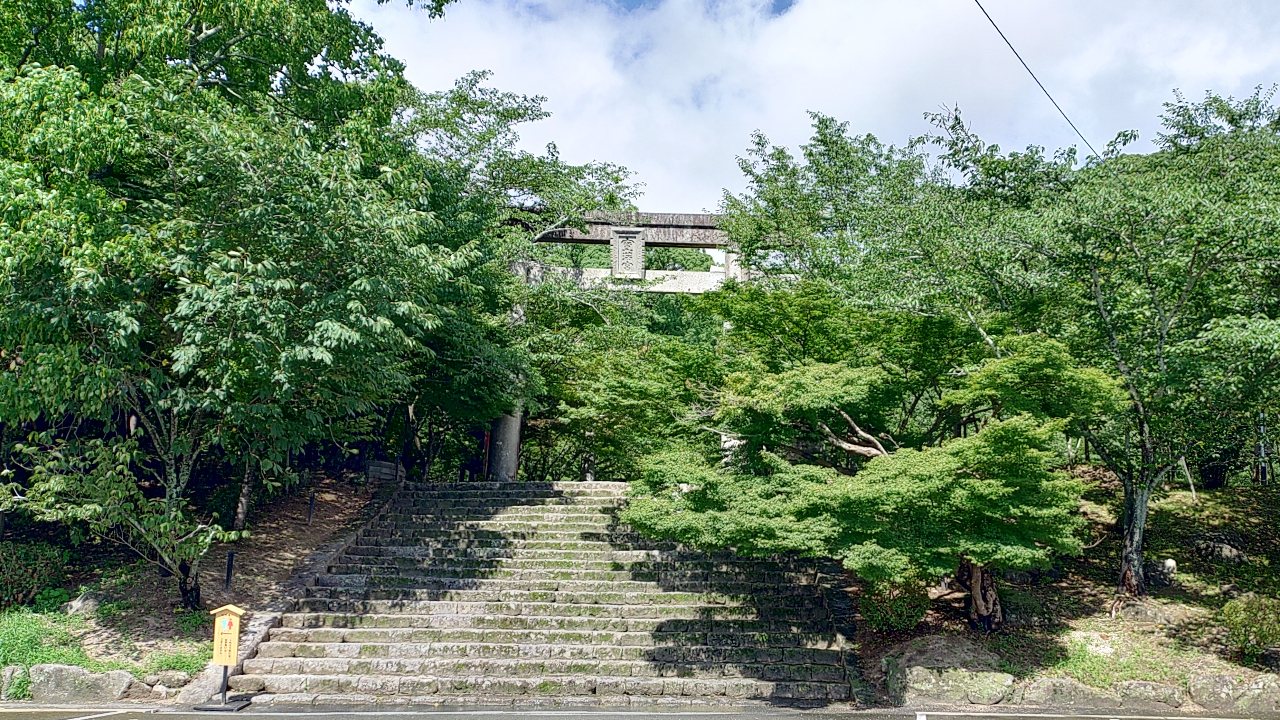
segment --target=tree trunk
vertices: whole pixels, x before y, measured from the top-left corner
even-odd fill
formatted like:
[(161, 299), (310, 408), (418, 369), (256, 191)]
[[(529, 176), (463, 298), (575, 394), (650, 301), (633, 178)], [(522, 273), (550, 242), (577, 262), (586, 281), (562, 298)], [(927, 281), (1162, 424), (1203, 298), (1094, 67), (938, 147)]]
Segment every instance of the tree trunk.
[(962, 564), (957, 576), (967, 580), (969, 595), (966, 605), (969, 623), (971, 628), (989, 633), (997, 630), (1004, 624), (1003, 611), (996, 586), (994, 573), (988, 567), (965, 560)]
[(179, 590), (184, 609), (193, 610), (199, 610), (202, 606), (201, 592), (198, 575), (189, 563), (184, 561), (179, 564)]
[(1122, 520), (1123, 542), (1118, 592), (1135, 596), (1142, 596), (1146, 594), (1146, 587), (1143, 569), (1143, 542), (1152, 486), (1145, 476), (1145, 471), (1138, 479), (1124, 483), (1124, 514)]
[(254, 477), (252, 464), (246, 460), (246, 466), (237, 503), (233, 527), (237, 531), (244, 530), (247, 523), (247, 518), (253, 495), (253, 483)]

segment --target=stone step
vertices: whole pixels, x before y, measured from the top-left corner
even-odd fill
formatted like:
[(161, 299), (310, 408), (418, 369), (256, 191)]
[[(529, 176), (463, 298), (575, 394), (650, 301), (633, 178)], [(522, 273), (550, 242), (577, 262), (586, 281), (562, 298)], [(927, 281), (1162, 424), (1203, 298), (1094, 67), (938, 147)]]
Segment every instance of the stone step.
[(254, 675), (247, 674), (234, 677), (233, 689), (253, 691), (263, 689), (272, 696), (256, 702), (343, 706), (364, 705), (388, 697), (399, 698), (405, 704), (432, 704), (430, 697), (439, 698), (438, 704), (454, 704), (459, 697), (471, 698), (476, 704), (511, 704), (506, 698), (542, 697), (591, 696), (591, 702), (611, 703), (606, 698), (637, 696), (651, 701), (658, 696), (712, 698), (827, 701), (851, 698), (850, 683), (777, 682), (745, 678), (622, 678), (571, 676), (549, 676), (530, 678), (392, 676)]
[[(416, 582), (446, 579), (473, 579), (526, 581), (539, 580), (615, 581), (643, 581), (658, 583), (666, 581), (701, 580), (711, 582), (723, 581), (733, 583), (742, 583), (749, 573), (716, 573), (701, 571), (682, 576), (677, 571), (641, 570), (595, 570), (526, 568), (522, 569), (492, 568), (452, 568), (443, 565), (435, 568), (407, 568), (388, 565), (354, 564), (339, 564), (328, 567), (331, 575), (351, 575), (377, 577), (391, 579), (388, 584), (397, 584), (407, 587), (414, 587)], [(805, 582), (803, 578), (788, 578), (784, 574), (762, 574), (760, 580), (793, 583)]]
[(591, 533), (623, 534), (631, 531), (617, 527), (612, 518), (602, 516), (597, 520), (579, 519), (571, 521), (560, 521), (556, 520), (540, 521), (529, 519), (515, 521), (499, 518), (470, 519), (453, 522), (442, 522), (428, 518), (416, 519), (379, 519), (370, 524), (369, 529), (377, 532), (421, 531), (427, 528), (438, 532), (465, 533), (471, 531), (489, 531), (518, 536), (522, 533), (539, 533), (551, 531), (561, 534), (593, 532)]
[(845, 650), (843, 638), (828, 632), (771, 632), (763, 633), (672, 631), (640, 631), (455, 628), (322, 628), (300, 630), (277, 628), (270, 633), (271, 640), (282, 642), (335, 643), (481, 643), (538, 645), (557, 644), (619, 646), (623, 647), (690, 646), (772, 648), (802, 648), (836, 650)]
[(753, 567), (770, 566), (777, 568), (789, 567), (795, 564), (774, 558), (744, 558), (725, 553), (713, 554), (678, 550), (636, 549), (614, 549), (605, 544), (588, 548), (517, 548), (494, 546), (471, 547), (354, 545), (347, 548), (343, 554), (351, 556), (460, 559), (471, 560), (475, 559), (568, 560), (588, 560), (618, 562), (658, 561), (683, 564), (712, 562), (735, 567), (749, 566)]
[(294, 630), (323, 629), (325, 622), (338, 629), (504, 629), (641, 632), (662, 630), (723, 633), (728, 632), (760, 633), (775, 632), (819, 633), (830, 631), (830, 619), (819, 613), (805, 614), (799, 611), (791, 611), (792, 615), (735, 617), (713, 619), (692, 617), (632, 618), (621, 617), (525, 616), (428, 615), (424, 616), (384, 615), (346, 616), (330, 621), (323, 619), (310, 619), (272, 629), (278, 634), (271, 637), (293, 637), (293, 642), (312, 642), (298, 639), (312, 637), (301, 633), (288, 634)]
[(407, 481), (402, 486), (401, 494), (419, 494), (446, 497), (566, 497), (579, 498), (604, 497), (621, 499), (626, 497), (627, 485), (623, 483), (470, 483), (449, 484)]
[(491, 498), (427, 498), (398, 495), (389, 503), (388, 512), (392, 512), (436, 516), (466, 515), (485, 516), (495, 514), (520, 515), (615, 515), (627, 504), (623, 501), (606, 498), (567, 499), (553, 498), (511, 499)]
[(326, 643), (272, 640), (261, 644), (257, 658), (301, 657), (320, 658), (491, 658), (508, 659), (541, 658), (592, 660), (643, 660), (651, 663), (744, 665), (749, 664), (775, 664), (845, 666), (856, 661), (850, 651), (833, 649), (685, 646), (627, 646), (552, 644), (474, 643)]
[(448, 570), (463, 573), (485, 573), (499, 569), (509, 571), (540, 571), (569, 570), (586, 572), (658, 573), (665, 577), (688, 577), (694, 579), (742, 577), (752, 577), (758, 582), (803, 582), (813, 577), (812, 573), (789, 572), (775, 563), (763, 562), (726, 563), (710, 560), (691, 560), (683, 562), (668, 559), (621, 561), (605, 557), (560, 559), (554, 558), (499, 557), (479, 558), (460, 555), (449, 557), (409, 557), (344, 553), (334, 567), (355, 567), (357, 573), (393, 573), (398, 570), (405, 571), (420, 570), (425, 571)]
[(396, 495), (387, 510), (414, 514), (435, 515), (439, 513), (474, 514), (480, 516), (502, 513), (614, 514), (627, 505), (624, 500), (611, 498), (541, 498), (423, 497), (410, 493)]
[(721, 595), (716, 593), (646, 592), (535, 592), (492, 590), (443, 590), (435, 591), (439, 597), (429, 600), (374, 600), (303, 598), (297, 600), (297, 610), (304, 612), (406, 613), (413, 614), (458, 613), (479, 612), (495, 614), (530, 614), (547, 605), (559, 606), (564, 609), (563, 615), (602, 614), (592, 608), (612, 608), (639, 605), (648, 607), (701, 605), (705, 604), (746, 605), (756, 608), (788, 607), (793, 608), (823, 608), (822, 599), (814, 596), (757, 594), (752, 596)]
[(774, 614), (767, 612), (746, 612), (740, 615), (723, 614), (712, 618), (689, 613), (653, 616), (615, 615), (404, 615), (390, 614), (344, 615), (339, 612), (302, 612), (287, 614), (284, 618), (297, 618), (277, 628), (282, 632), (287, 629), (348, 628), (380, 629), (411, 628), (437, 629), (450, 628), (468, 628), (486, 630), (611, 630), (615, 632), (638, 633), (666, 630), (673, 632), (724, 633), (821, 633), (831, 628), (831, 620), (823, 611), (786, 609)]
[(683, 663), (664, 663), (641, 660), (613, 660), (542, 658), (507, 659), (501, 658), (316, 657), (260, 657), (244, 661), (245, 674), (304, 675), (446, 676), (463, 677), (473, 676), (513, 678), (556, 676), (625, 677), (752, 678), (774, 681), (821, 682), (846, 682), (846, 672), (842, 665), (824, 665), (750, 662), (741, 664), (687, 662)]
[(658, 605), (568, 606), (568, 612), (558, 612), (544, 603), (510, 609), (522, 611), (518, 616), (511, 611), (489, 614), (482, 610), (504, 610), (507, 606), (493, 607), (492, 603), (479, 603), (490, 607), (468, 612), (373, 612), (354, 616), (345, 612), (304, 611), (284, 613), (281, 624), (287, 628), (455, 628), (460, 625), (475, 628), (551, 628), (586, 629), (592, 628), (638, 630), (655, 624), (698, 621), (735, 621), (766, 620), (775, 623), (796, 624), (829, 622), (829, 612), (821, 607), (752, 607), (748, 605), (709, 605), (698, 606)]
[(304, 597), (382, 600), (433, 600), (444, 590), (496, 590), (516, 592), (651, 592), (657, 590), (691, 593), (718, 593), (736, 596), (750, 596), (756, 594), (814, 595), (816, 591), (806, 585), (778, 588), (771, 585), (752, 582), (713, 582), (701, 580), (687, 580), (665, 581), (660, 584), (644, 581), (510, 580), (494, 580), (482, 578), (445, 578), (415, 582), (409, 588), (398, 577), (384, 578), (361, 575), (323, 575), (318, 580), (319, 585), (304, 588)]
[(442, 550), (447, 552), (464, 549), (535, 550), (574, 550), (585, 552), (675, 550), (680, 547), (674, 543), (640, 540), (624, 544), (617, 544), (606, 541), (574, 539), (564, 540), (527, 539), (502, 537), (442, 538), (421, 538), (406, 540), (385, 536), (365, 530), (357, 538), (352, 547), (392, 547), (413, 549), (420, 548)]
[(244, 673), (252, 675), (418, 675), (489, 676), (493, 678), (538, 678), (549, 675), (585, 675), (618, 678), (758, 678), (764, 680), (794, 680), (798, 682), (839, 683), (846, 681), (845, 667), (841, 665), (789, 664), (785, 662), (744, 662), (737, 664), (722, 662), (651, 662), (644, 660), (594, 660), (539, 657), (532, 659), (504, 659), (500, 657), (259, 657), (244, 661)]
[(784, 558), (740, 558), (728, 553), (702, 553), (642, 537), (615, 518), (628, 489), (624, 483), (430, 483), (407, 481), (388, 510), (364, 529), (282, 618), (233, 684), (236, 690), (262, 692), (254, 701), (281, 703), (387, 704), (630, 705), (660, 703), (735, 703), (750, 699), (814, 706), (851, 698), (847, 666), (856, 659), (833, 624), (812, 563)]
[(504, 527), (509, 525), (528, 524), (568, 524), (587, 523), (603, 526), (620, 524), (614, 514), (603, 512), (515, 512), (502, 511), (491, 513), (437, 511), (427, 510), (422, 512), (393, 509), (379, 516), (377, 526), (409, 524), (415, 526), (431, 524), (442, 527), (448, 527), (472, 523), (500, 524)]
[(457, 546), (487, 542), (500, 547), (509, 546), (516, 547), (527, 542), (607, 545), (620, 549), (644, 548), (653, 547), (653, 542), (635, 533), (591, 532), (546, 528), (539, 530), (504, 531), (465, 529), (444, 529), (427, 526), (422, 528), (393, 530), (366, 528), (359, 537), (368, 538), (378, 538), (381, 545), (402, 546), (426, 545)]

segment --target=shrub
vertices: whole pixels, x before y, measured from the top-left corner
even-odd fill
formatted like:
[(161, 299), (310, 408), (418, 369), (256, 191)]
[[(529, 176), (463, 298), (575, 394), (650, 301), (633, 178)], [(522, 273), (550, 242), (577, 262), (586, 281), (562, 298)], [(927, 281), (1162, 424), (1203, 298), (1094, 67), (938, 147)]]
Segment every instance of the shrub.
[(928, 609), (930, 601), (926, 589), (922, 583), (911, 581), (901, 583), (881, 582), (868, 584), (860, 603), (861, 616), (870, 628), (877, 631), (906, 630), (914, 628), (924, 617)]
[(70, 593), (63, 587), (47, 587), (36, 594), (31, 604), (33, 611), (40, 613), (49, 613), (58, 611), (65, 604), (71, 600)]
[(1250, 594), (1232, 600), (1225, 604), (1221, 612), (1223, 622), (1228, 631), (1228, 642), (1250, 660), (1255, 660), (1261, 657), (1270, 649), (1280, 647), (1280, 599), (1266, 597)]
[(31, 602), (42, 589), (62, 584), (65, 580), (65, 565), (68, 556), (65, 551), (47, 543), (39, 542), (30, 543), (0, 542), (0, 608)]

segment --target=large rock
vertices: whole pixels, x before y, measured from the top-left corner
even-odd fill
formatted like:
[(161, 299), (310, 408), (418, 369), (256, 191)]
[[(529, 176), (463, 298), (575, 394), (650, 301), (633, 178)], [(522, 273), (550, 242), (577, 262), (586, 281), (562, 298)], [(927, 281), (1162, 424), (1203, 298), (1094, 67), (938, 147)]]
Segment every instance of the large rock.
[(1272, 674), (1266, 674), (1258, 677), (1243, 689), (1236, 701), (1234, 708), (1237, 712), (1248, 714), (1269, 714), (1280, 713), (1280, 676)]
[(1166, 624), (1170, 624), (1171, 620), (1168, 612), (1158, 604), (1152, 602), (1134, 601), (1129, 601), (1120, 606), (1116, 612), (1119, 617), (1132, 622)]
[(135, 679), (130, 684), (123, 698), (129, 700), (147, 700), (151, 699), (153, 694), (151, 685)]
[(888, 691), (897, 702), (912, 705), (934, 703), (991, 705), (1005, 700), (1015, 680), (1011, 674), (996, 671), (998, 657), (970, 641), (959, 636), (935, 635), (915, 639), (890, 651), (882, 660)]
[(1177, 708), (1182, 706), (1185, 702), (1185, 693), (1181, 688), (1148, 681), (1125, 681), (1117, 684), (1115, 690), (1120, 697), (1125, 707), (1156, 707)]
[(1042, 678), (1030, 682), (1016, 693), (1015, 700), (1016, 704), (1058, 708), (1078, 707), (1085, 708), (1115, 708), (1121, 706), (1118, 698), (1068, 678)]
[(102, 599), (98, 594), (90, 592), (86, 592), (61, 606), (61, 610), (68, 614), (75, 615), (79, 614), (88, 615), (94, 615), (99, 609), (101, 605)]
[(113, 702), (124, 698), (135, 679), (127, 671), (112, 671), (104, 673), (92, 673), (83, 668), (64, 665), (35, 665), (29, 670), (31, 695), (34, 702), (48, 704), (63, 704)]
[(1228, 710), (1233, 708), (1242, 690), (1239, 682), (1235, 677), (1227, 675), (1192, 675), (1188, 681), (1188, 691), (1191, 698), (1195, 703), (1208, 710)]
[(1209, 540), (1203, 540), (1195, 543), (1194, 548), (1198, 556), (1207, 561), (1231, 564), (1242, 564), (1248, 562), (1248, 557), (1243, 551), (1225, 542)]
[(10, 695), (10, 689), (14, 682), (23, 674), (23, 667), (14, 665), (5, 667), (0, 670), (0, 700), (8, 700), (13, 699)]

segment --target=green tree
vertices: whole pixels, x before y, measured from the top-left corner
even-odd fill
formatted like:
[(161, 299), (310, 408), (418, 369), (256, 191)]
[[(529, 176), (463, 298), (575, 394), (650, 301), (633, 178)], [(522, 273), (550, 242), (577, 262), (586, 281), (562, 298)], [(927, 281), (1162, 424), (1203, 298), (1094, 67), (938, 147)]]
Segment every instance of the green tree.
[[(481, 89), (473, 76), (452, 93), (424, 95), (404, 81), (401, 64), (381, 53), (377, 36), (339, 5), (310, 0), (298, 3), (21, 3), (4, 6), (0, 45), (0, 334), (0, 418), (19, 444), (7, 459), (5, 508), (20, 506), (41, 518), (83, 522), (96, 536), (125, 544), (177, 575), (184, 605), (199, 605), (198, 561), (228, 519), (196, 519), (188, 500), (193, 471), (216, 456), (243, 471), (240, 526), (256, 483), (284, 473), (290, 455), (310, 443), (350, 439), (370, 429), (364, 418), (410, 399), (431, 378), (467, 393), (474, 415), (490, 414), (512, 398), (480, 396), (467, 359), (439, 354), (458, 346), (498, 367), (487, 378), (518, 370), (523, 362), (503, 326), (513, 293), (503, 201), (514, 188), (534, 187), (549, 207), (577, 207), (550, 190), (606, 187), (620, 171), (592, 166), (565, 182), (558, 159), (509, 153), (510, 126), (539, 112), (526, 104), (506, 114), (507, 97)], [(491, 102), (484, 126), (467, 125), (477, 103)], [(445, 2), (426, 3), (437, 14)]]
[[(1122, 133), (1104, 156), (1078, 168), (1073, 149), (1049, 156), (1039, 147), (1008, 153), (982, 142), (954, 111), (932, 116), (940, 135), (893, 149), (868, 136), (852, 136), (844, 124), (816, 115), (813, 137), (798, 157), (758, 135), (742, 164), (750, 184), (746, 194), (725, 197), (726, 223), (759, 271), (822, 282), (853, 305), (953, 319), (981, 337), (991, 358), (1005, 357), (1017, 336), (1043, 334), (1065, 343), (1076, 365), (1096, 367), (1121, 380), (1127, 399), (1123, 412), (1085, 404), (1071, 412), (1071, 432), (1085, 436), (1123, 483), (1124, 537), (1119, 586), (1125, 592), (1143, 593), (1142, 540), (1150, 497), (1185, 462), (1207, 468), (1238, 454), (1242, 433), (1277, 383), (1273, 358), (1267, 354), (1276, 315), (1275, 229), (1269, 208), (1276, 194), (1277, 114), (1264, 93), (1239, 101), (1210, 95), (1200, 104), (1180, 98), (1168, 105), (1158, 151), (1144, 155), (1120, 153), (1133, 134)], [(930, 142), (941, 151), (935, 159), (925, 153)], [(1240, 361), (1227, 348), (1246, 350)]]

